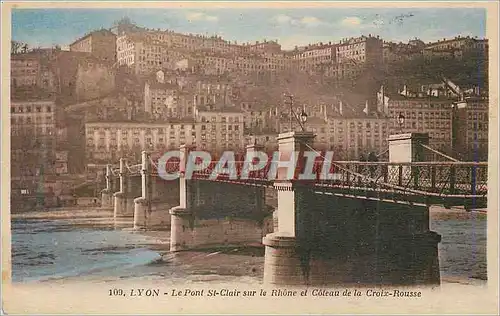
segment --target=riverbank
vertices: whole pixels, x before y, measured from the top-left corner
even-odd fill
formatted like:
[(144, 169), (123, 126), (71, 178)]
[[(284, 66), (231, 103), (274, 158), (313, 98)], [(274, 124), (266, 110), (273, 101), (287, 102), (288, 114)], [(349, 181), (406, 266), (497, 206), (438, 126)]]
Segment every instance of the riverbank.
[(88, 206), (90, 207), (71, 207), (51, 208), (43, 210), (29, 211), (19, 212), (11, 214), (11, 219), (42, 219), (46, 220), (59, 219), (70, 219), (93, 218), (113, 218), (113, 208), (98, 208)]
[[(92, 206), (86, 207), (80, 207), (76, 206), (74, 207), (51, 208), (43, 210), (29, 211), (14, 213), (10, 214), (12, 219), (66, 219), (89, 218), (113, 218), (113, 208), (97, 208)], [(430, 207), (430, 219), (447, 219), (452, 218), (457, 219), (486, 218), (487, 214), (485, 209), (481, 209), (469, 212), (459, 208), (446, 209), (438, 206)]]

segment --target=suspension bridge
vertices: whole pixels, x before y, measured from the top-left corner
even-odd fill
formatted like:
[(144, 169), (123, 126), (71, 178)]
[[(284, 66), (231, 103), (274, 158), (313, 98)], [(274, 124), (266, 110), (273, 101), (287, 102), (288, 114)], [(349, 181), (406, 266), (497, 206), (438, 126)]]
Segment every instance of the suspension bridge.
[[(106, 188), (102, 194), (102, 206), (114, 208), (115, 217), (133, 216), (135, 229), (147, 229), (152, 226), (153, 213), (163, 212), (164, 224), (170, 226), (170, 248), (173, 252), (209, 246), (260, 242), (266, 247), (264, 282), (276, 284), (328, 284), (351, 283), (404, 284), (436, 284), (440, 283), (437, 247), (441, 237), (429, 229), (429, 207), (436, 204), (448, 207), (462, 206), (467, 210), (487, 207), (487, 162), (461, 162), (428, 146), (428, 135), (414, 133), (389, 136), (389, 149), (378, 156), (388, 155), (388, 161), (331, 161), (325, 152), (314, 150), (314, 134), (307, 132), (291, 132), (278, 136), (280, 160), (289, 161), (292, 154), (298, 152), (297, 161), (291, 174), (287, 167), (273, 165), (271, 161), (257, 171), (245, 171), (245, 154), (262, 150), (262, 146), (255, 144), (247, 146), (247, 152), (234, 156), (235, 174), (223, 173), (226, 169), (215, 161), (187, 161), (195, 148), (181, 146), (179, 160), (167, 162), (159, 168), (159, 156), (143, 151), (141, 164), (130, 164), (124, 159), (120, 159), (120, 166), (107, 166)], [(180, 172), (177, 180), (166, 181), (160, 177), (158, 170), (164, 167), (167, 172)], [(277, 203), (269, 206), (266, 199), (268, 191), (275, 191)], [(316, 153), (312, 167), (306, 163), (306, 151)], [(187, 163), (199, 164), (191, 176), (186, 176)], [(171, 202), (168, 207), (158, 207), (158, 201), (168, 196)], [(314, 175), (305, 179), (299, 176), (306, 173)]]

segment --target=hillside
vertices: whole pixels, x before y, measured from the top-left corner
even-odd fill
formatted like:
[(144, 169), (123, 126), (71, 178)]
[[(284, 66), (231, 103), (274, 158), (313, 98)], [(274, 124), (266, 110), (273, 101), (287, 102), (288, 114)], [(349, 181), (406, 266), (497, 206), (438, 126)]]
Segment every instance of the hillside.
[(472, 54), (464, 55), (462, 60), (446, 58), (435, 58), (431, 60), (427, 60), (423, 57), (417, 58), (413, 60), (395, 63), (391, 65), (385, 70), (383, 76), (384, 78), (383, 83), (389, 87), (401, 86), (405, 84), (418, 85), (433, 83), (438, 83), (440, 76), (444, 75), (462, 88), (469, 88), (473, 86), (478, 86), (482, 89), (488, 89), (488, 61), (484, 55)]

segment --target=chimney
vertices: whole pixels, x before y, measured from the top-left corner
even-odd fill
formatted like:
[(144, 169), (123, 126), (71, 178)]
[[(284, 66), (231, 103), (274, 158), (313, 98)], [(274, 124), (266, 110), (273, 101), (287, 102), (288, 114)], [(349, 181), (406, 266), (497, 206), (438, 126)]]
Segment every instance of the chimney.
[(128, 120), (132, 120), (132, 109), (133, 108), (129, 107), (127, 109), (127, 118)]
[(365, 107), (363, 111), (367, 116), (370, 112), (369, 106), (369, 102), (367, 99), (365, 102)]
[(342, 117), (343, 114), (343, 104), (342, 100), (339, 100), (339, 112)]

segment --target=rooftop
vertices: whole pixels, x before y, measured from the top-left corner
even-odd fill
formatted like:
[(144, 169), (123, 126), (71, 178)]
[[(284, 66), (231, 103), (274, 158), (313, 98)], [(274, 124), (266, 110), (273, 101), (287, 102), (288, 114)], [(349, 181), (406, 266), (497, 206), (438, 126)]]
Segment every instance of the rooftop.
[(442, 96), (434, 96), (430, 95), (422, 97), (414, 96), (406, 96), (399, 94), (394, 93), (392, 94), (386, 94), (389, 98), (391, 100), (397, 100), (418, 101), (423, 101), (444, 102), (450, 102), (455, 101), (453, 100), (455, 99)]
[(241, 109), (238, 108), (234, 106), (220, 105), (214, 105), (210, 107), (206, 106), (198, 106), (197, 109), (199, 112), (203, 112), (222, 113), (242, 113)]
[(89, 33), (76, 40), (72, 43), (71, 42), (70, 46), (75, 44), (91, 36), (96, 35), (102, 35), (116, 37), (116, 35), (112, 32), (106, 29), (102, 28), (103, 29), (96, 30)]
[(11, 93), (10, 97), (12, 102), (35, 101), (55, 101), (56, 97), (56, 94), (51, 92), (39, 89), (32, 89), (28, 88), (24, 89), (19, 88), (17, 89), (11, 89)]

